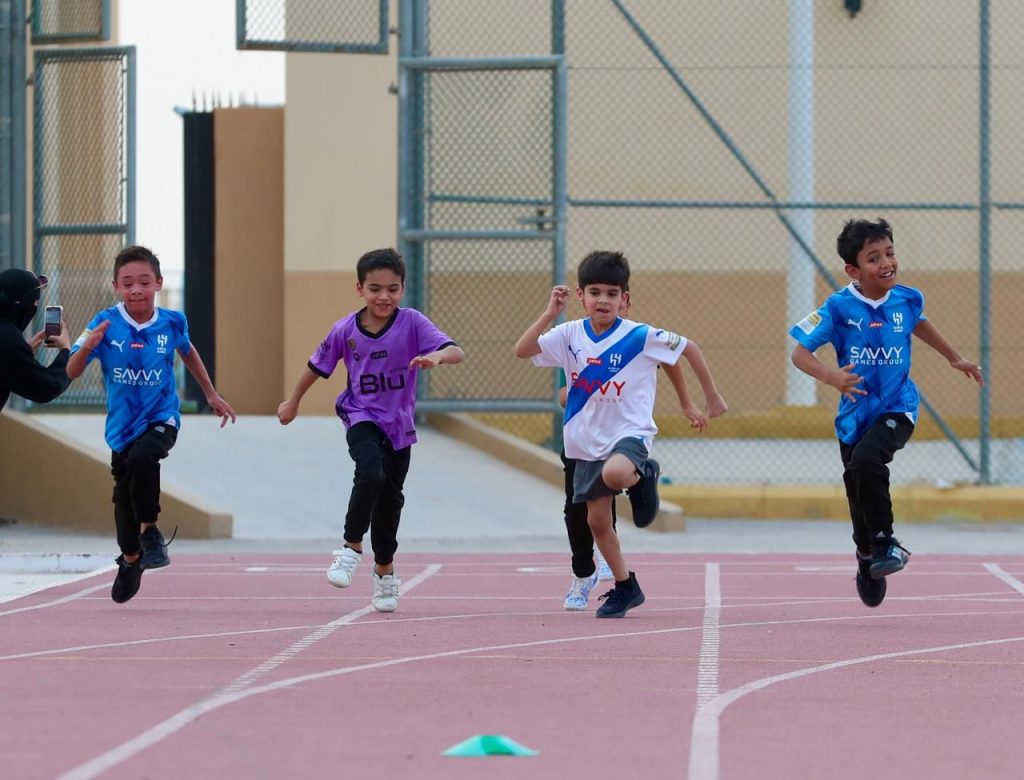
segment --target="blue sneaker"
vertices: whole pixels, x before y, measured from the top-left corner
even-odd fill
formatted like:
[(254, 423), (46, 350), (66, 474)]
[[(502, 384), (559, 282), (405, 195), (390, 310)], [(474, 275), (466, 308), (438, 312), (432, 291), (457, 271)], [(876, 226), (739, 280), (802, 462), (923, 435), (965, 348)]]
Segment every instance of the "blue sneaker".
[(596, 570), (591, 576), (584, 578), (574, 577), (564, 601), (564, 609), (571, 611), (583, 611), (588, 607), (589, 595), (598, 582), (599, 575)]
[(660, 504), (658, 492), (658, 483), (661, 473), (660, 464), (655, 459), (648, 459), (643, 465), (643, 475), (640, 481), (626, 491), (631, 505), (634, 523), (639, 528), (644, 528), (650, 525), (657, 516)]
[(858, 570), (856, 577), (856, 584), (858, 595), (863, 604), (872, 608), (880, 605), (885, 597), (887, 589), (887, 581), (884, 577), (879, 579), (872, 579), (870, 571), (872, 560), (871, 555), (863, 556), (858, 550), (857, 554)]
[(629, 572), (629, 579), (624, 581), (616, 581), (615, 587), (598, 598), (605, 602), (597, 609), (596, 618), (622, 618), (627, 611), (644, 603), (645, 597), (638, 583), (634, 572)]
[(877, 580), (900, 571), (904, 568), (911, 554), (898, 541), (894, 536), (879, 532), (871, 542), (872, 551), (871, 562), (869, 570), (871, 578)]

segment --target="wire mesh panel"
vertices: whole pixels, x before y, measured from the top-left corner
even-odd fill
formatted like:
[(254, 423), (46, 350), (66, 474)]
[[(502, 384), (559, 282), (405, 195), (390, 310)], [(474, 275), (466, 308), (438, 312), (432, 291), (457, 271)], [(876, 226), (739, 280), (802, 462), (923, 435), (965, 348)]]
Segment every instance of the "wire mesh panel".
[(32, 0), (31, 27), (33, 43), (38, 44), (69, 42), (102, 41), (109, 40), (111, 27), (111, 0)]
[[(982, 392), (919, 340), (913, 354), (913, 375), (926, 400), (913, 442), (893, 469), (893, 483), (1024, 482), (1024, 400), (1015, 387), (1022, 345), (1016, 320), (1024, 295), (1024, 155), (1018, 142), (1024, 74), (1019, 43), (1024, 7), (1009, 0), (920, 0), (866, 4), (854, 18), (837, 2), (577, 0), (515, 4), (515, 19), (504, 20), (512, 5), (493, 0), (429, 2), (429, 49), (433, 56), (506, 56), (565, 51), (569, 70), (567, 263), (571, 285), (576, 265), (593, 248), (622, 249), (632, 263), (633, 317), (688, 335), (700, 345), (731, 408), (703, 438), (692, 435), (666, 382), (657, 403), (659, 457), (669, 479), (711, 483), (835, 483), (840, 461), (832, 425), (838, 394), (791, 367), (789, 327), (850, 280), (836, 251), (836, 238), (847, 219), (886, 217), (894, 227), (900, 282), (923, 290), (927, 316), (965, 357), (985, 363), (989, 387)], [(543, 223), (545, 202), (532, 188), (539, 158), (521, 144), (486, 146), (487, 134), (525, 131), (536, 106), (498, 81), (432, 79), (427, 95), (429, 176), (421, 198), (431, 226), (505, 227)], [(464, 302), (490, 299), (488, 283), (462, 283), (464, 311), (447, 288), (452, 275), (499, 263), (515, 281), (501, 280), (500, 315), (506, 333), (473, 345), (483, 366), (461, 390), (474, 394), (490, 375), (526, 399), (545, 395), (547, 379), (503, 356), (544, 304), (526, 302), (549, 283), (538, 246), (492, 247), (435, 243), (430, 247), (430, 303), (481, 335), (496, 307)], [(550, 441), (550, 416), (499, 414), (487, 419), (533, 441)], [(474, 135), (472, 117), (489, 116), (494, 125)], [(827, 347), (818, 356), (835, 365)], [(574, 303), (568, 316), (584, 315)]]
[(241, 49), (260, 49), (294, 51), (386, 54), (388, 50), (388, 0), (349, 0), (341, 4), (335, 0), (236, 0), (237, 30), (237, 47)]
[(555, 116), (557, 74), (549, 61), (542, 65), (510, 69), (478, 63), (479, 69), (431, 70), (427, 66), (422, 87), (426, 97), (423, 121), (422, 229), (424, 236), (420, 273), (425, 281), (422, 308), (454, 336), (472, 358), (456, 377), (426, 376), (422, 408), (431, 408), (431, 401), (442, 402), (449, 408), (479, 408), (489, 402), (496, 408), (509, 402), (534, 402), (538, 408), (552, 404), (553, 386), (550, 372), (537, 372), (527, 389), (521, 380), (523, 367), (514, 359), (508, 335), (521, 325), (523, 330), (545, 305), (554, 279), (553, 247), (555, 223), (562, 218), (556, 211)]
[[(111, 287), (113, 258), (134, 234), (134, 48), (35, 52), (34, 197), (34, 270), (51, 278), (45, 300), (61, 305), (73, 339), (97, 311), (112, 305), (115, 299)], [(105, 398), (101, 375), (92, 365), (55, 403), (67, 405), (100, 404)]]

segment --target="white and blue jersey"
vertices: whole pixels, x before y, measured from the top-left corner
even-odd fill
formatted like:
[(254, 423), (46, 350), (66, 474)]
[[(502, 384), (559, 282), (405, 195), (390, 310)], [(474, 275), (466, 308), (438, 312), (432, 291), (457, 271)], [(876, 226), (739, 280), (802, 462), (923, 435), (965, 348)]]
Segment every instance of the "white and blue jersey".
[(122, 303), (97, 313), (71, 349), (72, 354), (78, 351), (92, 329), (105, 319), (111, 322), (101, 342), (91, 353), (88, 360), (99, 359), (104, 379), (107, 399), (106, 440), (111, 450), (118, 452), (154, 424), (165, 423), (178, 427), (180, 423), (180, 406), (173, 369), (175, 350), (186, 356), (191, 348), (186, 317), (180, 312), (157, 308), (149, 322), (140, 324), (131, 319)]
[(920, 395), (910, 376), (912, 333), (919, 322), (925, 320), (923, 294), (914, 288), (897, 284), (880, 300), (866, 299), (852, 283), (830, 296), (821, 307), (791, 328), (789, 334), (812, 353), (825, 343), (833, 344), (839, 366), (854, 364), (853, 372), (862, 378), (859, 388), (868, 392), (854, 402), (841, 395), (835, 425), (838, 439), (847, 444), (855, 444), (879, 416), (886, 413), (904, 413), (915, 425), (918, 418)]
[(588, 319), (573, 320), (557, 326), (537, 339), (542, 352), (532, 358), (536, 366), (563, 368), (569, 389), (563, 423), (565, 457), (589, 461), (602, 461), (609, 457), (615, 444), (624, 437), (637, 437), (650, 451), (657, 429), (653, 417), (658, 363), (676, 364), (687, 344), (686, 339), (674, 333), (620, 318), (602, 335), (595, 334)]

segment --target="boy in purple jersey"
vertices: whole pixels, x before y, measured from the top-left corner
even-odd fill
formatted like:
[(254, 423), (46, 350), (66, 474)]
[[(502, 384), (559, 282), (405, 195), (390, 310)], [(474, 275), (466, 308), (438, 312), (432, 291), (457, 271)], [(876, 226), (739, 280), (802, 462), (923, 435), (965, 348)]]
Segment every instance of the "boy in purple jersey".
[(116, 560), (118, 571), (110, 593), (116, 603), (128, 602), (139, 590), (143, 570), (166, 567), (171, 562), (156, 521), (160, 510), (160, 464), (175, 444), (180, 423), (180, 406), (173, 370), (176, 353), (201, 387), (211, 408), (221, 419), (221, 427), (237, 418), (233, 408), (217, 393), (199, 354), (190, 341), (184, 313), (158, 308), (154, 301), (163, 284), (159, 261), (154, 253), (143, 246), (127, 246), (115, 257), (113, 288), (121, 303), (96, 314), (73, 346), (66, 368), (69, 378), (78, 378), (92, 359), (100, 360), (107, 396), (106, 441), (110, 445), (115, 527), (121, 554)]
[(393, 560), (397, 545), (397, 532), (404, 503), (404, 483), (410, 463), (411, 446), (416, 440), (414, 421), (416, 393), (415, 369), (430, 369), (443, 363), (456, 364), (464, 359), (464, 351), (421, 312), (398, 306), (403, 294), (406, 268), (402, 257), (392, 249), (379, 249), (364, 254), (357, 263), (357, 292), (367, 305), (336, 323), (312, 355), (291, 396), (278, 407), (279, 422), (287, 426), (297, 415), (301, 399), (318, 378), (329, 378), (340, 360), (344, 362), (348, 373), (347, 386), (336, 400), (335, 409), (345, 426), (349, 452), (356, 466), (344, 529), (344, 545), (338, 549), (326, 575), (331, 584), (342, 589), (351, 585), (354, 571), (362, 559), (363, 538), (369, 530), (375, 561), (373, 607), (381, 612), (393, 612), (398, 606), (400, 580), (395, 576)]
[[(851, 515), (858, 566), (856, 582), (859, 597), (867, 607), (880, 606), (886, 594), (886, 577), (903, 569), (910, 555), (893, 534), (893, 518), (888, 465), (910, 439), (917, 421), (919, 394), (911, 378), (911, 336), (915, 336), (942, 355), (954, 369), (983, 384), (981, 368), (959, 354), (924, 315), (924, 299), (919, 290), (896, 283), (898, 266), (891, 227), (883, 218), (876, 223), (865, 220), (848, 220), (837, 240), (837, 249), (852, 283), (831, 295), (820, 308), (792, 327), (790, 333), (798, 342), (792, 353), (793, 365), (841, 393), (835, 424), (844, 471), (843, 477)], [(833, 344), (840, 367), (832, 368), (819, 361), (813, 352), (826, 343)]]

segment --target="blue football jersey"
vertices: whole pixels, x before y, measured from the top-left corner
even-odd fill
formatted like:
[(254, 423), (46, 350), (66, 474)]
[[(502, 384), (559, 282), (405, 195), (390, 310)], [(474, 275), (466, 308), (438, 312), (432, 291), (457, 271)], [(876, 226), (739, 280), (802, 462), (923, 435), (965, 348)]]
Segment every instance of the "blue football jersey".
[(102, 341), (90, 354), (89, 360), (98, 359), (103, 373), (107, 398), (106, 441), (112, 450), (119, 451), (154, 424), (164, 422), (178, 427), (180, 423), (180, 406), (173, 369), (175, 350), (187, 355), (191, 348), (186, 317), (180, 312), (157, 308), (151, 320), (142, 324), (137, 323), (128, 315), (122, 303), (97, 313), (71, 349), (72, 354), (78, 351), (92, 329), (105, 319), (111, 322)]
[(846, 444), (855, 444), (881, 414), (904, 412), (916, 425), (920, 398), (916, 386), (910, 377), (912, 334), (917, 324), (924, 319), (924, 300), (920, 290), (897, 284), (880, 300), (867, 299), (852, 283), (830, 296), (821, 307), (791, 328), (789, 333), (812, 353), (827, 342), (833, 345), (840, 366), (854, 364), (853, 372), (862, 378), (859, 388), (867, 392), (867, 396), (857, 396), (856, 403), (841, 395), (835, 425), (838, 438)]

